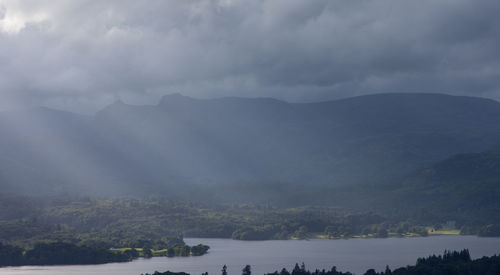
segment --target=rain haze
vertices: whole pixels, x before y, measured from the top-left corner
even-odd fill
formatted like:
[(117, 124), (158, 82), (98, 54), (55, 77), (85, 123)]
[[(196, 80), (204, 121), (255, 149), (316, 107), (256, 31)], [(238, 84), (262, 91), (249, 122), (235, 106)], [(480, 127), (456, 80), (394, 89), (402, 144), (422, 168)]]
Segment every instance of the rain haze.
[(338, 265), (344, 271), (361, 272), (372, 266), (364, 275), (409, 275), (422, 270), (434, 274), (497, 274), (500, 263), (498, 244), (500, 237), (500, 0), (427, 0), (417, 1), (385, 0), (202, 0), (128, 1), (0, 0), (0, 274), (38, 274), (187, 275), (168, 271), (227, 275), (226, 264), (231, 275), (279, 271), (267, 275), (353, 275), (330, 269), (314, 272), (307, 271)]

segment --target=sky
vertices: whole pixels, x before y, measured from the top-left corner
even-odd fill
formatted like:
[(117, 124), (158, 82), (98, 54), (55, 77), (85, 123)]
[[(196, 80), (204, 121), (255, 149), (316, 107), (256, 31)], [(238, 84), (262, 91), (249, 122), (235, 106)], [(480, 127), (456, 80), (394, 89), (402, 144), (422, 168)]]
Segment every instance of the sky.
[(387, 0), (250, 0), (246, 1), (220, 0), (171, 0), (161, 1), (119, 0), (115, 1), (53, 0), (0, 0), (0, 110), (40, 105), (81, 113), (93, 113), (119, 99), (129, 104), (154, 104), (165, 94), (178, 93), (198, 98), (211, 98), (227, 96), (256, 97), (270, 97), (293, 102), (320, 101), (374, 93), (409, 92), (442, 93), (483, 97), (500, 100), (500, 0), (421, 0), (417, 1)]

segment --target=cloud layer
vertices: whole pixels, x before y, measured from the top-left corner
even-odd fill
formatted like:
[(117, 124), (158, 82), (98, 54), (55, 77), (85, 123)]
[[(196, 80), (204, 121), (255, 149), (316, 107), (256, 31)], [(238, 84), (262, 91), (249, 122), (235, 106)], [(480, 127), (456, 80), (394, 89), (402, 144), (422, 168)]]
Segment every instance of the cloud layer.
[(80, 112), (91, 113), (119, 98), (129, 103), (142, 104), (156, 102), (161, 95), (176, 92), (197, 97), (242, 96), (250, 97), (265, 96), (294, 101), (311, 101), (382, 92), (432, 92), (500, 98), (500, 2), (496, 0), (391, 1), (271, 0), (233, 1), (229, 0), (115, 1), (34, 1), (0, 0), (0, 109), (29, 105), (43, 105)]

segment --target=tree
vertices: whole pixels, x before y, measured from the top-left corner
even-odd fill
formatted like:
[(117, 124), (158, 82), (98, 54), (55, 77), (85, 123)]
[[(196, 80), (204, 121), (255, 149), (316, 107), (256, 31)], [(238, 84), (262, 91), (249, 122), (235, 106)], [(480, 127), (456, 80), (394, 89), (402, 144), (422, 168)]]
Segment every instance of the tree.
[(143, 248), (143, 255), (145, 258), (149, 258), (153, 257), (153, 253), (152, 253), (151, 249), (147, 248)]
[(306, 268), (305, 264), (303, 262), (301, 266), (300, 267), (298, 263), (296, 263), (295, 266), (292, 271), (292, 275), (301, 275), (305, 274)]
[(384, 238), (388, 237), (388, 231), (384, 228), (382, 227), (378, 229), (376, 235), (376, 236), (380, 238)]
[(303, 239), (307, 238), (308, 230), (309, 229), (305, 226), (300, 226), (298, 230), (295, 231), (295, 237), (300, 238), (298, 239)]
[(22, 264), (24, 260), (23, 255), (23, 251), (21, 248), (12, 246), (10, 245), (3, 245), (0, 241), (0, 266), (6, 266), (13, 265), (13, 266)]
[(222, 269), (222, 275), (227, 275), (227, 267), (225, 264)]
[(251, 275), (251, 267), (250, 265), (246, 265), (243, 269), (242, 271), (242, 275)]

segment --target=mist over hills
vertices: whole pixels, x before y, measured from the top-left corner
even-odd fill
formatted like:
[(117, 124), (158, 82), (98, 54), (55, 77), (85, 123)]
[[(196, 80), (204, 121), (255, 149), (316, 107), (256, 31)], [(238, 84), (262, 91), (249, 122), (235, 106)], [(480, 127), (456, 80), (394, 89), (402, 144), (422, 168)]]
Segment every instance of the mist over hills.
[(318, 103), (290, 103), (268, 98), (225, 98), (202, 100), (174, 94), (162, 98), (157, 106), (135, 106), (117, 102), (103, 109), (94, 116), (86, 116), (44, 108), (0, 114), (0, 185), (4, 192), (35, 194), (69, 193), (109, 195), (151, 195), (190, 192), (188, 186), (195, 185), (211, 186), (247, 182), (275, 182), (315, 187), (338, 187), (365, 184), (375, 185), (399, 182), (412, 172), (459, 153), (484, 151), (498, 145), (500, 138), (500, 103), (486, 99), (435, 94), (379, 94)]

